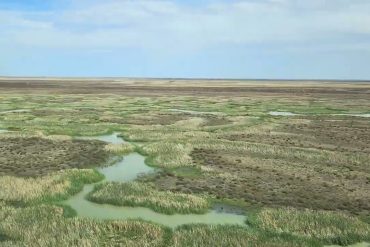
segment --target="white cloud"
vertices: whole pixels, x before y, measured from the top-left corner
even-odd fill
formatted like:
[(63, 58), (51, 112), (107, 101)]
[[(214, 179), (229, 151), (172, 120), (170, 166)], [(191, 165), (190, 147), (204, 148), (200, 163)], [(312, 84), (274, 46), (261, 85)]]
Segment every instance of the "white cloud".
[(355, 46), (358, 34), (370, 37), (370, 2), (363, 0), (345, 0), (331, 1), (317, 0), (305, 1), (297, 0), (221, 1), (200, 5), (181, 4), (177, 1), (155, 0), (143, 0), (129, 1), (108, 0), (95, 2), (91, 1), (77, 1), (68, 8), (43, 12), (11, 11), (0, 11), (0, 44), (14, 44), (30, 46), (100, 49), (108, 49), (116, 47), (137, 47), (153, 49), (194, 49), (206, 46), (221, 45), (244, 45), (259, 43), (290, 43), (303, 44), (307, 42), (335, 42), (337, 46), (343, 43), (341, 47)]

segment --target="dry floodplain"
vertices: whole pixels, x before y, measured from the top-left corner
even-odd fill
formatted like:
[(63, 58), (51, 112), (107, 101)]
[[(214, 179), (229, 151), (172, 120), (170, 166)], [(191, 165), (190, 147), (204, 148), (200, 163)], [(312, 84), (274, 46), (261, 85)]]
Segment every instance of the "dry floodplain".
[(370, 83), (363, 82), (181, 80), (108, 78), (101, 79), (60, 78), (0, 78), (0, 246), (262, 246), (368, 246), (370, 236)]

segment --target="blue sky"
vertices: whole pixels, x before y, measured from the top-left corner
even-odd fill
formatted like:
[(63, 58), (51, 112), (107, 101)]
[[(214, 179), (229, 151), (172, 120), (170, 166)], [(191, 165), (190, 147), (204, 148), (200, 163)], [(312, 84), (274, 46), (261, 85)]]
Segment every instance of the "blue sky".
[(370, 80), (370, 1), (366, 0), (222, 0), (193, 0), (189, 1), (145, 0), (56, 0), (52, 1), (38, 0), (0, 0), (0, 75), (17, 76), (117, 76), (140, 77), (192, 77), (221, 78), (357, 79)]

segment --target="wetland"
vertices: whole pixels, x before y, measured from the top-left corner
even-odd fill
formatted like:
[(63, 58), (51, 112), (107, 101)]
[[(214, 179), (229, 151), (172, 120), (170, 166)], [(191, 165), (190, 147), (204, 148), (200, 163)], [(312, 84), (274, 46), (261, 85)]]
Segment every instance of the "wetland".
[(368, 85), (347, 85), (305, 86), (304, 91), (299, 88), (249, 85), (244, 87), (238, 84), (226, 87), (180, 86), (137, 85), (133, 86), (106, 82), (98, 87), (86, 82), (75, 82), (68, 87), (59, 87), (56, 82), (30, 83), (25, 87), (21, 82), (5, 83), (0, 82), (0, 246), (254, 246), (349, 246), (370, 241), (370, 124), (368, 116), (370, 106)]

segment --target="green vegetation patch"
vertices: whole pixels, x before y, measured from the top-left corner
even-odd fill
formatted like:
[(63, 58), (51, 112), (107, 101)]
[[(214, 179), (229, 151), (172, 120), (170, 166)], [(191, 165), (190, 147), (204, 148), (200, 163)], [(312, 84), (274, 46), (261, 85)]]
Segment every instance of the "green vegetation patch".
[(249, 217), (250, 225), (256, 227), (262, 231), (291, 234), (295, 236), (319, 239), (328, 244), (333, 244), (346, 245), (370, 240), (370, 225), (354, 217), (349, 216), (342, 213), (325, 211), (301, 210), (290, 208), (281, 208), (279, 209), (263, 209), (254, 217)]
[(285, 234), (278, 234), (264, 233), (243, 227), (235, 226), (227, 226), (217, 225), (213, 226), (201, 225), (187, 225), (177, 229), (174, 233), (172, 246), (179, 247), (185, 247), (189, 246), (198, 247), (231, 246), (266, 247), (266, 246), (273, 247), (286, 247), (321, 246), (320, 243), (314, 240), (309, 240)]
[(149, 184), (134, 182), (125, 183), (111, 182), (96, 185), (93, 192), (88, 195), (88, 199), (94, 202), (101, 203), (106, 203), (121, 206), (141, 206), (150, 208), (158, 212), (169, 214), (182, 213), (182, 214), (193, 213), (205, 213), (209, 207), (209, 202), (205, 197), (181, 193), (178, 193), (166, 191), (159, 191), (157, 190)]
[(0, 203), (0, 234), (6, 236), (0, 246), (28, 246), (32, 247), (63, 246), (163, 246), (167, 238), (167, 234), (166, 229), (156, 225), (140, 221), (108, 221), (102, 222), (93, 220), (76, 218), (65, 218), (63, 215), (63, 209), (57, 206), (41, 205), (24, 208), (15, 208)]

